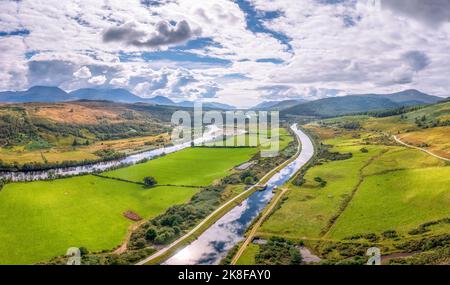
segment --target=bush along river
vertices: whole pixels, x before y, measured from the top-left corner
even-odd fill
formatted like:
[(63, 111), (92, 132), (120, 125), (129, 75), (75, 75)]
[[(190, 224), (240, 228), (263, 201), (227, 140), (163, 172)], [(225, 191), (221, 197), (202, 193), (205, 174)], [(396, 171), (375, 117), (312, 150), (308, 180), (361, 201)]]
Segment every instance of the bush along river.
[[(80, 175), (105, 171), (110, 169), (134, 164), (147, 159), (152, 159), (159, 156), (175, 152), (192, 146), (190, 141), (188, 142), (168, 147), (164, 147), (152, 150), (130, 155), (124, 158), (116, 160), (101, 162), (80, 166), (55, 168), (53, 169), (38, 171), (6, 171), (0, 172), (0, 179), (9, 180), (14, 182), (44, 180), (56, 178)], [(221, 129), (214, 125), (209, 125), (203, 136), (194, 140), (194, 144), (199, 144), (213, 141), (223, 135), (226, 136)], [(236, 134), (243, 134), (244, 130), (238, 130)]]
[(273, 190), (284, 184), (300, 170), (314, 155), (314, 147), (312, 142), (308, 136), (294, 124), (290, 127), (294, 132), (300, 141), (301, 151), (298, 157), (270, 178), (266, 184), (268, 186), (262, 191), (257, 191), (251, 195), (242, 203), (231, 210), (204, 232), (194, 241), (179, 251), (163, 264), (172, 265), (212, 264), (218, 264), (231, 248), (244, 239), (244, 235), (247, 229), (259, 214), (267, 205), (273, 197)]

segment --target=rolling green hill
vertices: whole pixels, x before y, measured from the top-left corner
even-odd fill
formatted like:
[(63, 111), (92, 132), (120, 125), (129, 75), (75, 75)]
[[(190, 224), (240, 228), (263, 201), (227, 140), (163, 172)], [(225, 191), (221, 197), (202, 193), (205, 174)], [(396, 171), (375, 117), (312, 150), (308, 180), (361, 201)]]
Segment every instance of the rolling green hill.
[(404, 106), (410, 106), (423, 105), (435, 103), (444, 99), (439, 97), (428, 95), (415, 90), (406, 90), (406, 91), (390, 94), (374, 94), (352, 95), (339, 97), (327, 98), (300, 104), (281, 111), (282, 116), (306, 116), (329, 117), (334, 117), (349, 114), (362, 113), (372, 111), (378, 111), (398, 108)]
[(450, 158), (450, 101), (443, 102), (430, 105), (410, 108), (404, 108), (388, 111), (378, 112), (368, 115), (345, 116), (326, 119), (319, 121), (320, 125), (325, 126), (343, 128), (350, 128), (362, 129), (369, 131), (382, 132), (386, 134), (395, 135), (403, 141), (411, 145), (421, 147), (443, 157)]
[(96, 153), (97, 151), (110, 149), (116, 151), (125, 150), (124, 145), (126, 139), (130, 151), (135, 150), (140, 139), (140, 147), (148, 148), (166, 141), (163, 137), (157, 140), (156, 136), (163, 136), (171, 130), (170, 123), (171, 115), (178, 107), (158, 106), (143, 104), (124, 104), (105, 101), (77, 101), (76, 102), (50, 103), (0, 104), (0, 163), (4, 168), (11, 169), (15, 168), (14, 164), (21, 166), (32, 163), (44, 164), (53, 163), (61, 163), (69, 161), (78, 162), (85, 160), (94, 160), (106, 157), (103, 153)]
[(79, 101), (67, 103), (36, 103), (5, 105), (0, 105), (0, 146), (16, 146), (26, 144), (32, 141), (40, 141), (46, 144), (56, 143), (56, 136), (72, 136), (73, 138), (102, 140), (123, 138), (154, 134), (167, 131), (171, 115), (174, 110), (173, 107), (122, 104), (103, 101)]
[(368, 97), (358, 96), (346, 96), (340, 97), (327, 98), (305, 103), (286, 109), (281, 112), (282, 116), (287, 116), (291, 115), (304, 116), (333, 117), (346, 114), (356, 113), (376, 110), (391, 109), (399, 107), (399, 104), (385, 98)]
[(304, 103), (308, 102), (307, 101), (302, 99), (295, 99), (291, 100), (273, 101), (266, 101), (259, 104), (251, 108), (251, 109), (256, 110), (282, 110)]
[[(365, 263), (365, 253), (368, 248), (374, 246), (381, 248), (383, 255), (407, 251), (404, 244), (411, 245), (420, 244), (421, 240), (429, 239), (427, 250), (439, 249), (439, 244), (432, 241), (448, 231), (450, 192), (448, 186), (450, 169), (447, 163), (419, 150), (396, 145), (389, 140), (383, 139), (383, 134), (364, 130), (347, 130), (336, 126), (323, 126), (309, 125), (309, 129), (316, 134), (321, 146), (316, 160), (304, 175), (287, 184), (288, 191), (281, 205), (263, 224), (256, 236), (265, 239), (275, 236), (295, 241), (302, 241), (320, 257), (332, 263), (346, 262)], [(328, 151), (352, 155), (341, 159), (328, 155), (323, 146), (330, 147)], [(247, 254), (255, 256), (255, 249), (251, 248)], [(420, 246), (415, 251), (423, 251)]]

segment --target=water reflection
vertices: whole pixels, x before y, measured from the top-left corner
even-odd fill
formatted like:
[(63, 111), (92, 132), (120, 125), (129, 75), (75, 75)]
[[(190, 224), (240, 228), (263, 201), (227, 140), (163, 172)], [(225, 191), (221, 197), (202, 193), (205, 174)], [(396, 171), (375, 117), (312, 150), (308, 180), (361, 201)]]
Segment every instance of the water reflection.
[[(105, 171), (118, 166), (126, 164), (134, 164), (145, 159), (151, 159), (164, 154), (168, 154), (187, 148), (191, 146), (191, 142), (187, 142), (182, 144), (157, 149), (131, 155), (119, 160), (105, 162), (101, 162), (82, 166), (58, 168), (43, 171), (11, 172), (0, 172), (0, 178), (17, 182), (20, 181), (31, 181), (48, 179), (51, 177), (60, 177), (77, 175)], [(214, 125), (209, 125), (203, 137), (193, 140), (197, 144), (213, 141), (220, 136), (221, 138), (222, 130)], [(237, 131), (238, 135), (245, 131)]]
[(208, 264), (218, 264), (230, 249), (239, 242), (244, 239), (244, 234), (246, 230), (251, 223), (270, 201), (273, 196), (272, 190), (275, 188), (284, 184), (304, 165), (312, 158), (314, 152), (314, 148), (312, 143), (308, 136), (298, 129), (296, 124), (290, 127), (296, 133), (300, 140), (302, 146), (302, 150), (298, 158), (277, 173), (268, 181), (266, 190), (255, 192), (240, 205), (234, 208), (220, 219), (207, 230), (196, 240), (173, 256), (164, 263), (169, 265)]

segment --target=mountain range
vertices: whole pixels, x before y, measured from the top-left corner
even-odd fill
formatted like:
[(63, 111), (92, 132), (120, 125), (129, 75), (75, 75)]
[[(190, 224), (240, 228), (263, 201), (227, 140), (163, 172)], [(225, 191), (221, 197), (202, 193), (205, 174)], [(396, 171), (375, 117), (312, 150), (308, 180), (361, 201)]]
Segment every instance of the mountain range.
[[(11, 103), (40, 102), (60, 102), (82, 100), (105, 100), (126, 103), (146, 103), (151, 104), (184, 107), (192, 107), (195, 103), (190, 101), (185, 101), (177, 103), (164, 96), (158, 96), (151, 98), (144, 98), (136, 95), (125, 89), (102, 89), (86, 88), (75, 90), (69, 93), (57, 87), (39, 86), (35, 86), (25, 91), (10, 91), (0, 92), (0, 102)], [(203, 102), (203, 107), (207, 108), (228, 110), (235, 109), (235, 107), (230, 105), (213, 102)]]
[(288, 116), (293, 115), (302, 116), (308, 116), (331, 117), (343, 115), (388, 109), (393, 109), (405, 106), (409, 106), (430, 104), (445, 100), (444, 98), (439, 97), (426, 94), (412, 89), (390, 94), (370, 94), (350, 95), (339, 97), (326, 98), (299, 104), (285, 109), (281, 110), (281, 116)]
[(302, 99), (293, 99), (293, 100), (273, 101), (265, 101), (251, 108), (251, 109), (256, 110), (281, 110), (298, 105), (309, 101)]
[[(406, 106), (429, 104), (444, 100), (443, 98), (426, 94), (412, 89), (390, 94), (361, 94), (327, 98), (311, 101), (307, 101), (302, 99), (278, 101), (266, 101), (250, 109), (257, 110), (276, 110), (280, 111), (282, 116), (298, 115), (303, 116), (313, 116), (328, 117), (386, 109), (394, 109), (399, 107)], [(145, 103), (154, 105), (158, 105), (182, 107), (193, 107), (195, 102), (189, 101), (175, 102), (164, 96), (158, 96), (151, 98), (144, 98), (136, 95), (125, 89), (99, 89), (89, 88), (79, 89), (68, 93), (57, 87), (39, 86), (35, 86), (25, 91), (10, 91), (0, 92), (0, 102), (14, 103), (35, 102), (60, 102), (82, 100), (105, 100), (126, 103)], [(204, 108), (228, 110), (236, 109), (230, 105), (214, 102), (207, 102), (202, 104)]]

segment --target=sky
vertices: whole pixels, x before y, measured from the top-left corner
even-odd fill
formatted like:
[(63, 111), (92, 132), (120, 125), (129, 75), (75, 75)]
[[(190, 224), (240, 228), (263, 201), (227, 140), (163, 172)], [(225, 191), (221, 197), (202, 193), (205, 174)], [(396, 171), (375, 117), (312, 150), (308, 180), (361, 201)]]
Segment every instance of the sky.
[(450, 96), (450, 1), (444, 0), (157, 0), (0, 0), (0, 90), (23, 90), (36, 85), (57, 86), (67, 91), (83, 88), (125, 88), (142, 97), (166, 96), (176, 101), (189, 100), (211, 101), (232, 104), (239, 107), (248, 107), (263, 101), (293, 99), (315, 99), (350, 94), (373, 93), (388, 93), (414, 88), (427, 93), (444, 97)]

